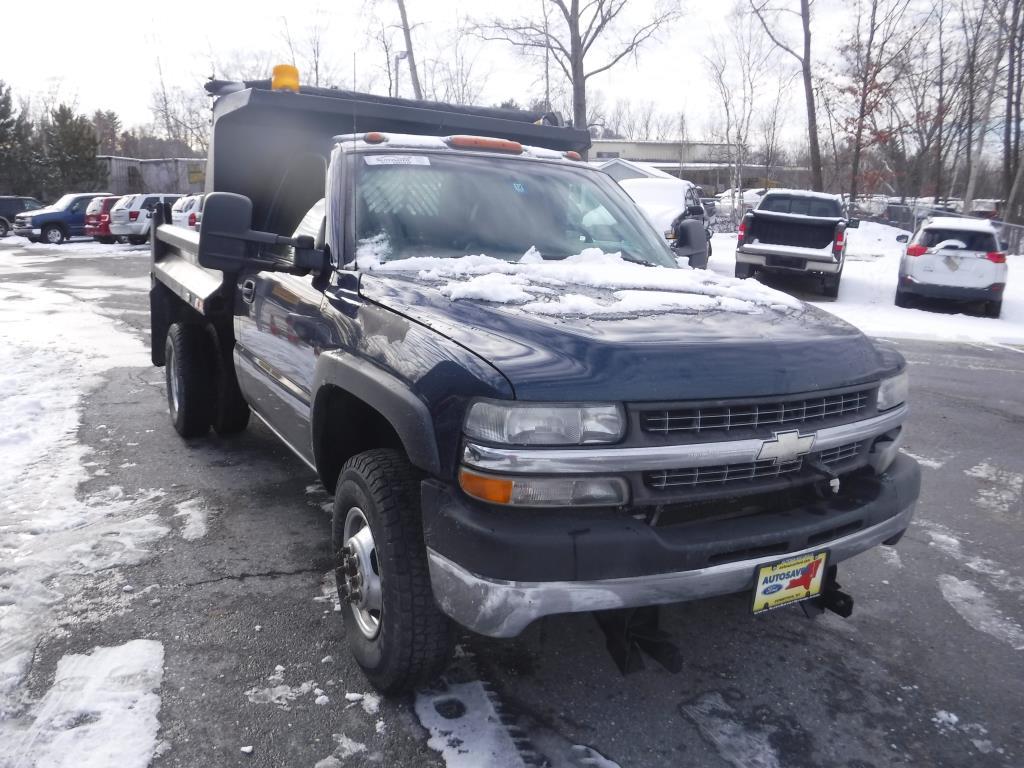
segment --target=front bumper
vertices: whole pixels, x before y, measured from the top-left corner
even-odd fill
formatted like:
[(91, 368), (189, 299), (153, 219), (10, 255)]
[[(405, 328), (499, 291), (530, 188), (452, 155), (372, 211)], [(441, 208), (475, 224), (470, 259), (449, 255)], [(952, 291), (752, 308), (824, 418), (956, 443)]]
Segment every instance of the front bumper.
[(41, 237), (41, 228), (34, 228), (15, 225), (12, 230), (14, 235), (24, 237)]
[(828, 549), (834, 564), (888, 541), (894, 542), (909, 525), (919, 493), (921, 471), (914, 460), (901, 454), (883, 475), (865, 475), (843, 481), (844, 491), (836, 496), (799, 507), (745, 517), (655, 528), (631, 516), (590, 510), (531, 512), (523, 510), (495, 510), (472, 504), (446, 486), (430, 481), (423, 485), (424, 530), (434, 596), (441, 609), (458, 623), (482, 635), (514, 638), (536, 619), (547, 615), (673, 603), (751, 590), (756, 567), (806, 552)]
[(901, 293), (930, 298), (963, 301), (1001, 301), (1006, 283), (997, 283), (982, 287), (970, 287), (952, 286), (924, 283), (918, 282), (907, 276), (902, 276), (899, 282), (899, 289)]

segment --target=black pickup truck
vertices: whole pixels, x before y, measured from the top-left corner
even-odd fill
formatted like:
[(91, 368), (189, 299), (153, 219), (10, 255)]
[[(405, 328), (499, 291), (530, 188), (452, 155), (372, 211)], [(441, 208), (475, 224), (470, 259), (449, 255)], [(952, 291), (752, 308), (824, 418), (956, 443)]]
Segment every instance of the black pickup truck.
[(513, 637), (542, 616), (592, 610), (618, 648), (639, 648), (672, 667), (659, 633), (650, 631), (658, 605), (746, 591), (756, 613), (799, 600), (848, 615), (851, 599), (835, 583), (836, 563), (880, 544), (895, 545), (910, 523), (919, 490), (919, 466), (899, 451), (908, 408), (905, 363), (898, 353), (827, 314), (757, 284), (678, 265), (667, 245), (613, 179), (579, 161), (590, 137), (546, 116), (505, 110), (468, 109), (311, 88), (283, 92), (266, 81), (218, 85), (203, 226), (198, 233), (155, 220), (152, 241), (152, 361), (166, 368), (168, 407), (175, 428), (185, 438), (243, 430), (252, 412), (306, 463), (334, 495), (333, 548), (349, 647), (373, 685), (387, 693), (414, 687), (444, 667), (457, 625), (492, 637)]
[(846, 217), (841, 196), (804, 190), (771, 189), (767, 191), (753, 210), (745, 214), (738, 227), (735, 275), (741, 278), (751, 277), (758, 272), (798, 273), (813, 274), (820, 277), (823, 295), (834, 298), (838, 296), (845, 259), (847, 230), (859, 227), (859, 220)]

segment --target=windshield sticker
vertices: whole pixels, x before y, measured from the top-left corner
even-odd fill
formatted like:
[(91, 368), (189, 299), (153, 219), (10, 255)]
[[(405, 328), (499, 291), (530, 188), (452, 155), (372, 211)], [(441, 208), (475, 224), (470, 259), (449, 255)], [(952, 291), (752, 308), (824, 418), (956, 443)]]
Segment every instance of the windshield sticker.
[(517, 193), (522, 194), (526, 194), (526, 189), (525, 185), (519, 182), (513, 182), (513, 188)]
[(369, 155), (364, 157), (365, 165), (416, 165), (429, 166), (430, 162), (429, 157), (422, 155)]

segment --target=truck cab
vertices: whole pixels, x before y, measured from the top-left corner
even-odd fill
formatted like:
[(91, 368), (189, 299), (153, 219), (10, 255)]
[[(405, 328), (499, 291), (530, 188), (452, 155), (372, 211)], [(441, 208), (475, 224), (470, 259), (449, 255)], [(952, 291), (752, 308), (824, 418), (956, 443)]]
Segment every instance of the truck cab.
[[(851, 606), (834, 581), (839, 562), (880, 544), (894, 545), (910, 523), (919, 490), (919, 467), (899, 451), (908, 407), (905, 362), (893, 348), (873, 342), (835, 318), (760, 285), (682, 266), (661, 236), (611, 178), (579, 161), (590, 137), (545, 115), (396, 100), (322, 89), (276, 90), (272, 80), (227, 87), (217, 101), (203, 225), (199, 232), (171, 225), (162, 207), (153, 217), (151, 306), (153, 363), (165, 367), (169, 415), (182, 437), (238, 432), (254, 414), (317, 474), (334, 498), (332, 544), (349, 648), (373, 685), (385, 692), (408, 690), (444, 668), (457, 625), (491, 637), (514, 637), (541, 617), (568, 612), (635, 609), (747, 591), (756, 613), (808, 598), (826, 606)], [(642, 633), (624, 628), (624, 644), (643, 643)]]

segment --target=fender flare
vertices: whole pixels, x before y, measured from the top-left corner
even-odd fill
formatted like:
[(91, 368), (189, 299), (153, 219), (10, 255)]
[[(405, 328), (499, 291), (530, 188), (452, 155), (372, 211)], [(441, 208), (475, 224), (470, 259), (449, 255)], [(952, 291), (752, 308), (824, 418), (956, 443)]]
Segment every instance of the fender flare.
[[(413, 465), (435, 476), (440, 476), (440, 463), (431, 415), (425, 403), (410, 390), (408, 386), (395, 376), (369, 362), (339, 351), (324, 351), (318, 358), (314, 374), (312, 393), (311, 425), (315, 430), (321, 401), (320, 394), (325, 386), (336, 386), (375, 409), (390, 423), (401, 440), (410, 461)], [(314, 460), (319, 465), (319, 457), (315, 455), (318, 441), (314, 440)]]

